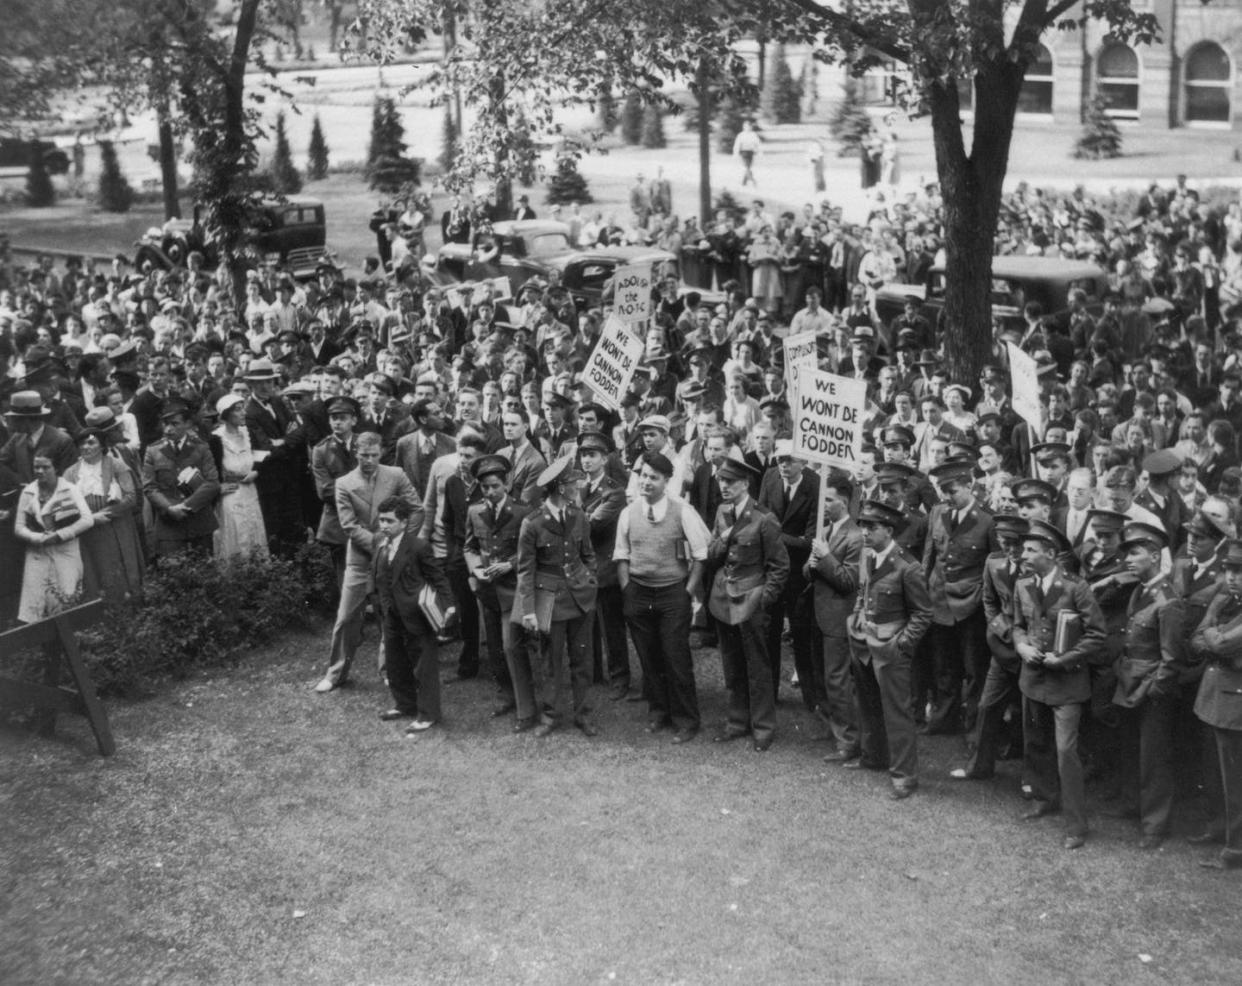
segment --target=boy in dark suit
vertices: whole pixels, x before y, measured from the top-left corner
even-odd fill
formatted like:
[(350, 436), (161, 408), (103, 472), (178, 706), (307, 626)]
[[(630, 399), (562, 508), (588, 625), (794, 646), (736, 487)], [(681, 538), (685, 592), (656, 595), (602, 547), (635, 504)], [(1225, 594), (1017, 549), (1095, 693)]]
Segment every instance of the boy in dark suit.
[[(379, 716), (385, 721), (414, 717), (405, 733), (413, 735), (431, 728), (441, 718), (437, 635), (419, 606), (419, 595), (426, 585), (431, 585), (442, 604), (452, 599), (449, 583), (428, 543), (406, 528), (413, 510), (403, 497), (389, 497), (378, 506), (378, 524), (384, 540), (377, 545), (373, 561), (375, 585), (381, 608), (383, 627), (386, 677), (396, 705)], [(451, 621), (456, 611), (450, 603), (445, 611), (446, 618)]]

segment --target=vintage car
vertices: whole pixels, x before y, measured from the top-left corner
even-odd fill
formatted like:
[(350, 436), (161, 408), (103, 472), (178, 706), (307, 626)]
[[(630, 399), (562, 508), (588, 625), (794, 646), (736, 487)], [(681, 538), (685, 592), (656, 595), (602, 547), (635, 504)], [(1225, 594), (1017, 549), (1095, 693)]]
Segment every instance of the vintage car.
[(612, 246), (578, 252), (568, 257), (561, 268), (561, 280), (580, 310), (600, 306), (602, 301), (611, 298), (611, 280), (616, 270), (620, 267), (638, 264), (650, 264), (653, 271), (653, 284), (658, 283), (659, 278), (669, 275), (678, 276), (678, 258), (671, 252), (652, 247), (640, 246)]
[[(1103, 294), (1108, 290), (1107, 275), (1103, 268), (1091, 262), (1033, 256), (997, 256), (992, 260), (992, 316), (1005, 324), (1022, 323), (1022, 312), (1027, 302), (1037, 301), (1044, 307), (1045, 317), (1062, 318), (1068, 309), (1067, 297), (1070, 289), (1080, 288), (1086, 292), (1090, 310), (1101, 310)], [(944, 305), (945, 270), (941, 265), (931, 268), (928, 286), (895, 283), (882, 286), (876, 293), (876, 310), (885, 325), (902, 312), (906, 297), (912, 295), (922, 299), (921, 313), (935, 325)]]
[(424, 270), (433, 281), (446, 285), (461, 281), (486, 280), (499, 276), (507, 277), (515, 295), (525, 281), (533, 277), (545, 277), (552, 268), (561, 269), (563, 261), (576, 251), (569, 241), (569, 227), (563, 223), (546, 220), (519, 220), (493, 223), (490, 232), (478, 233), (473, 244), (446, 243), (433, 255), (429, 254), (423, 257)]
[[(249, 233), (250, 242), (259, 258), (289, 270), (298, 278), (313, 278), (317, 262), (325, 255), (326, 233), (325, 211), (322, 201), (304, 196), (290, 196), (285, 199), (266, 199), (261, 203), (257, 219)], [(149, 261), (155, 268), (168, 269), (184, 266), (189, 252), (202, 252), (207, 267), (214, 268), (218, 261), (215, 251), (205, 240), (200, 220), (200, 207), (196, 205), (193, 219), (174, 219), (151, 229), (136, 243), (135, 264), (140, 268)]]

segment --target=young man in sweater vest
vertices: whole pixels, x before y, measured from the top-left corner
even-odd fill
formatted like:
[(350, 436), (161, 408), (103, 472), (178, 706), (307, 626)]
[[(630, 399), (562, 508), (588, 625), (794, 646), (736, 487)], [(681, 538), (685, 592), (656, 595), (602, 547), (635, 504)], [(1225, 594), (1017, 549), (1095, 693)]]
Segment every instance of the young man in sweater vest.
[(673, 463), (661, 452), (645, 452), (637, 462), (638, 497), (618, 516), (614, 554), (623, 595), (623, 611), (644, 673), (650, 708), (647, 732), (654, 733), (667, 726), (674, 728), (673, 743), (681, 744), (693, 739), (701, 725), (689, 641), (692, 596), (701, 598), (703, 566), (708, 554), (709, 532), (699, 515), (681, 500), (668, 497), (667, 487), (674, 473)]

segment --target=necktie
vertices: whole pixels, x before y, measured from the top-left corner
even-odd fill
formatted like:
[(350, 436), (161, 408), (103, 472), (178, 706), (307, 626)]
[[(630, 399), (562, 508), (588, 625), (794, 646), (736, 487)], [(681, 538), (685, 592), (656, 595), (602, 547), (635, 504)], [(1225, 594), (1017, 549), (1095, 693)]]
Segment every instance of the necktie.
[(785, 498), (787, 503), (792, 501), (793, 496), (794, 492), (794, 487), (790, 485), (785, 485)]
[(647, 519), (649, 522), (654, 524), (656, 521), (653, 505), (649, 503), (647, 506)]

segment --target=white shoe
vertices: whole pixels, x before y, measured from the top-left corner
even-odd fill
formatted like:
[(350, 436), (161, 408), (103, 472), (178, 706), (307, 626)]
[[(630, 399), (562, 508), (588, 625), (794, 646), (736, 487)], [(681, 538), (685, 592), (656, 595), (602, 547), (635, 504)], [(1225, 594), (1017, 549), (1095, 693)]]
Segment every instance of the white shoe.
[(405, 731), (407, 735), (413, 734), (426, 731), (432, 728), (436, 722), (419, 718), (410, 724)]
[(314, 689), (317, 693), (328, 693), (336, 688), (336, 684), (329, 678), (325, 677), (317, 683)]

